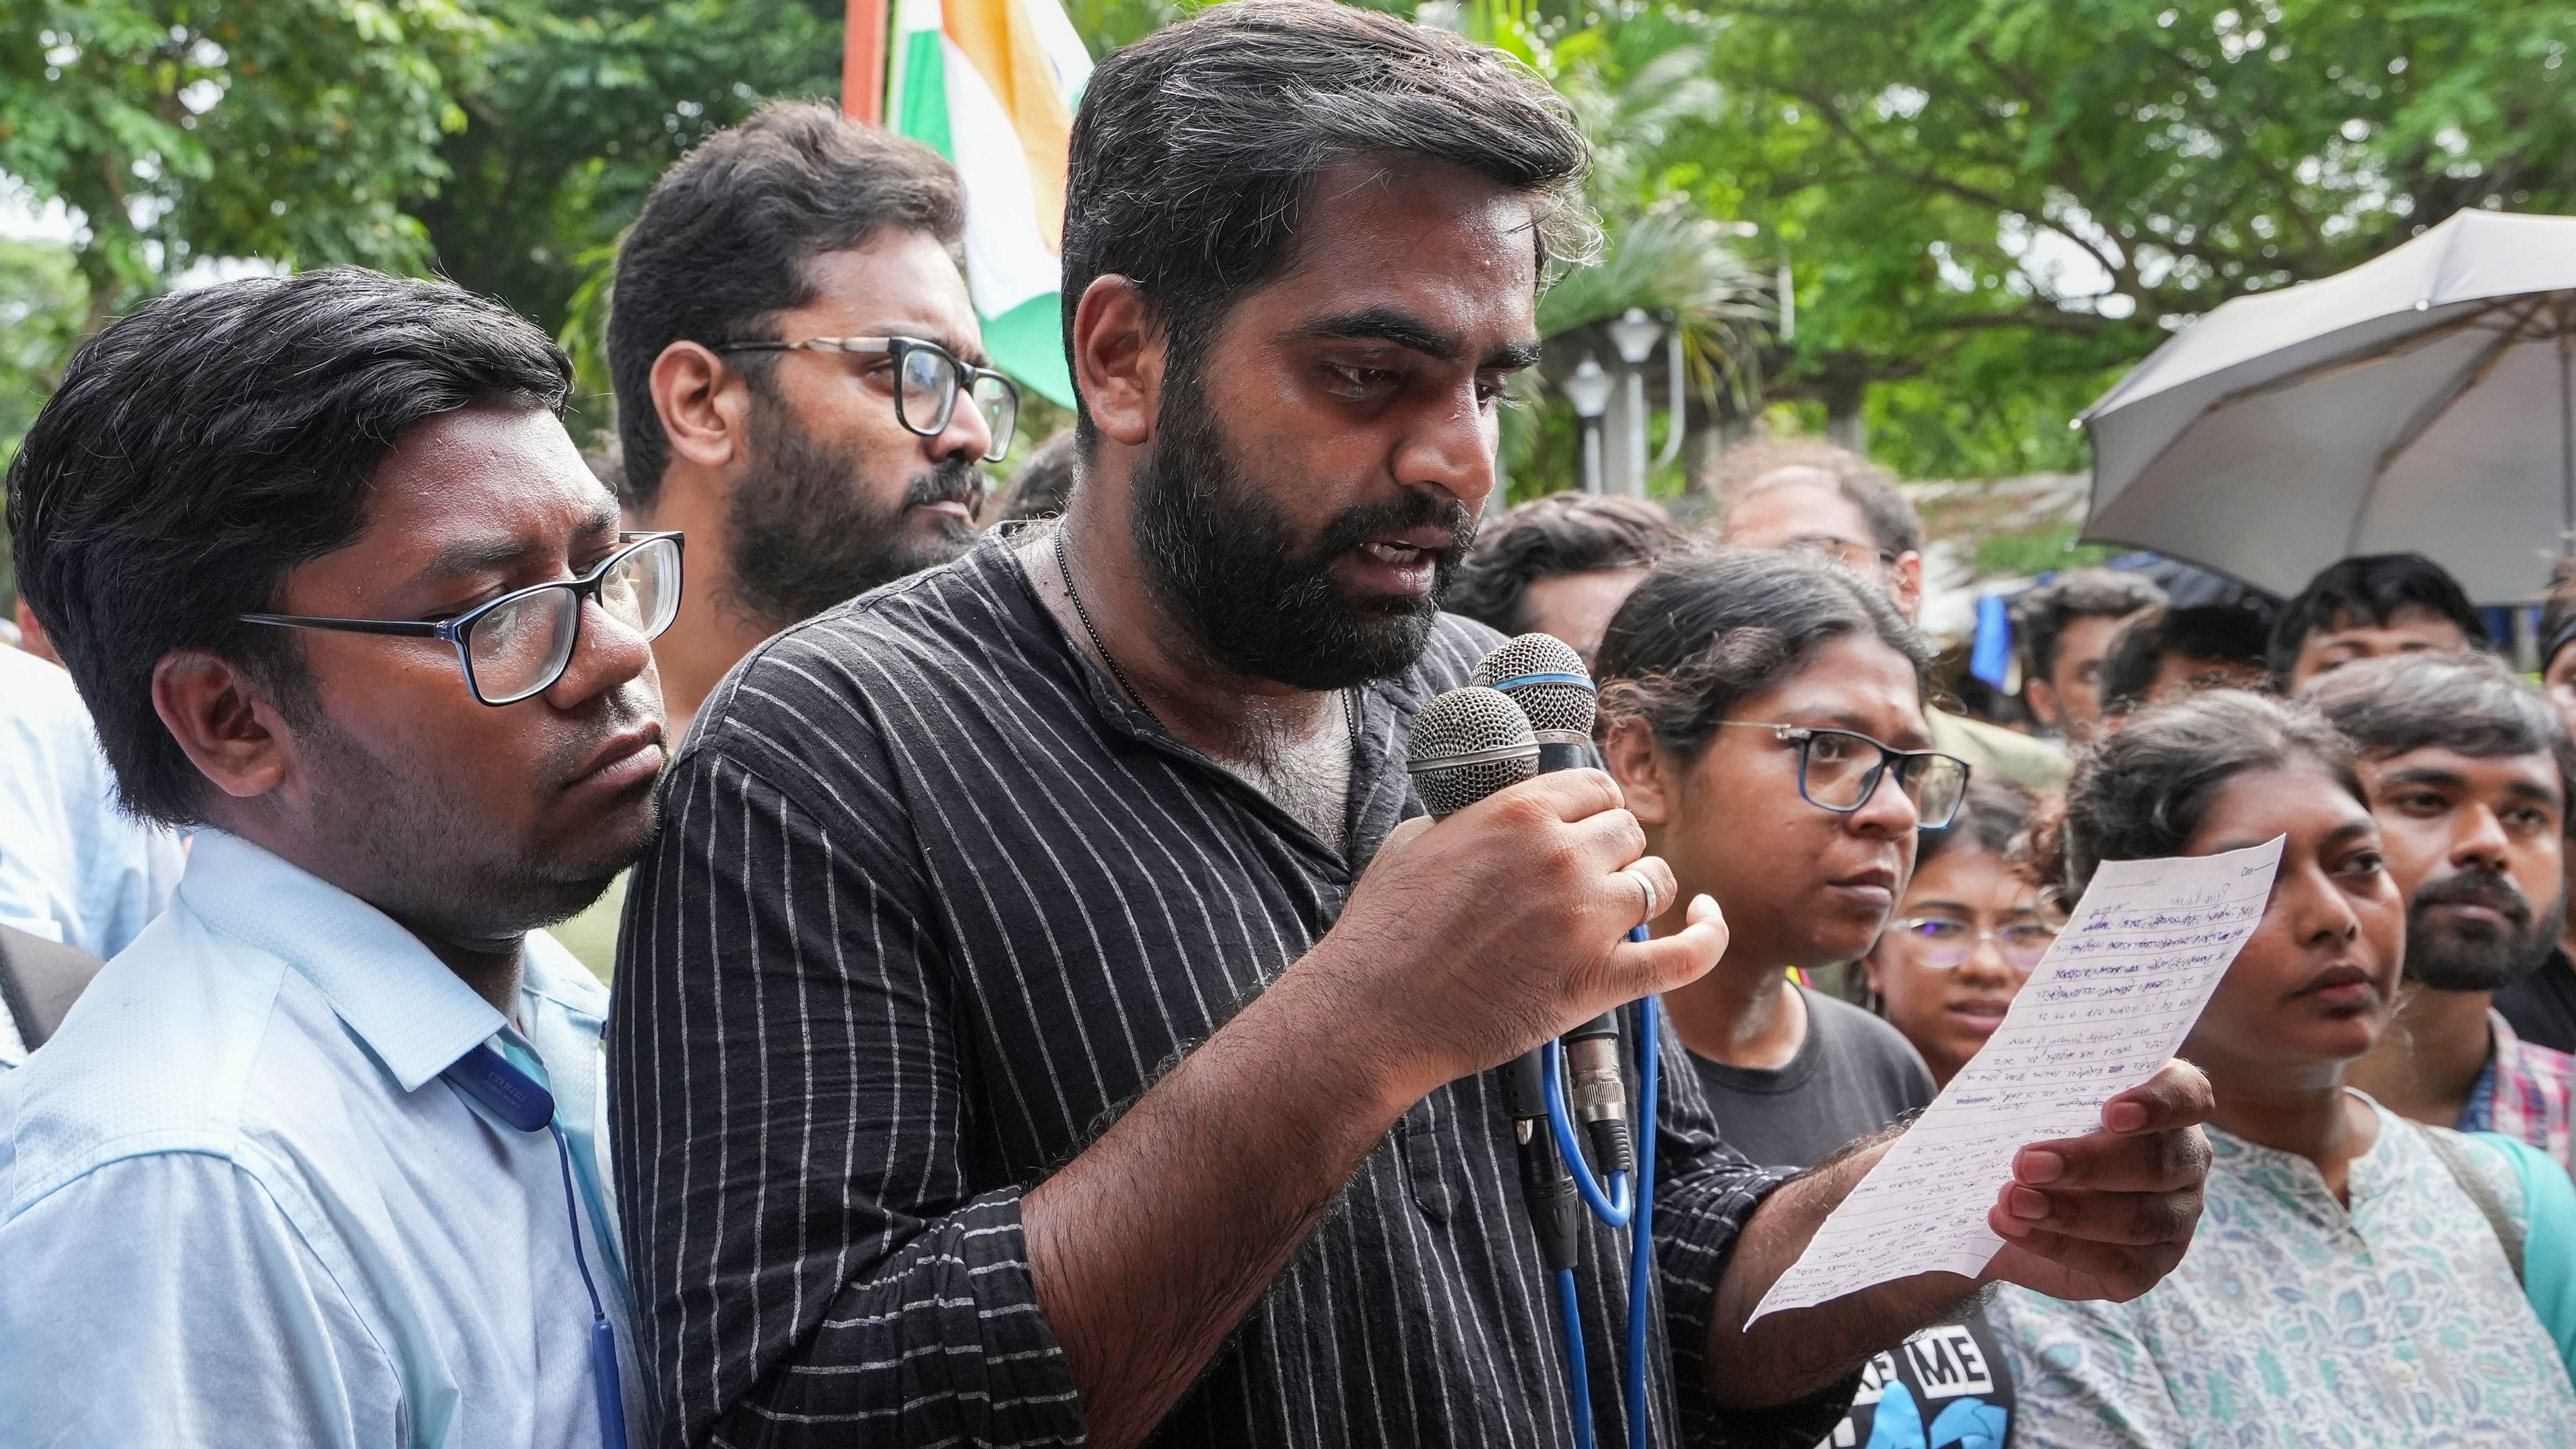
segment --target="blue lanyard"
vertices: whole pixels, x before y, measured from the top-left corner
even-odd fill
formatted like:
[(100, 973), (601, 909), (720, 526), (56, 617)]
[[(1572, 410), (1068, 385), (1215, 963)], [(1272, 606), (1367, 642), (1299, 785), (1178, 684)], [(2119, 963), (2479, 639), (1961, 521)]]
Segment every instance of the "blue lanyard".
[(586, 1262), (567, 1140), (554, 1121), (555, 1104), (550, 1091), (485, 1042), (474, 1047), (441, 1075), (509, 1125), (524, 1132), (547, 1131), (557, 1147), (576, 1262), (594, 1313), (590, 1345), (603, 1449), (627, 1449), (615, 1336)]

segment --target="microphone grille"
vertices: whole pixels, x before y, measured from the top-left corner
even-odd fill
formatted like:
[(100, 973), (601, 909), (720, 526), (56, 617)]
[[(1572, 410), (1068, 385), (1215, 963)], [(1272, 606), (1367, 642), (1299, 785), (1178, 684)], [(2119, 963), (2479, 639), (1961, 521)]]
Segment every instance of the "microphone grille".
[[(1569, 645), (1552, 635), (1534, 632), (1517, 636), (1488, 655), (1471, 677), (1475, 684), (1498, 687), (1515, 680), (1526, 680), (1503, 691), (1525, 711), (1534, 730), (1572, 732), (1588, 739), (1592, 734), (1598, 699), (1580, 655)], [(1584, 680), (1579, 685), (1568, 679), (1548, 679), (1543, 676), (1570, 676)]]
[(1536, 775), (1538, 748), (1530, 723), (1517, 704), (1493, 689), (1472, 685), (1445, 692), (1425, 705), (1414, 720), (1408, 739), (1408, 768), (1424, 804), (1435, 817), (1444, 817), (1505, 787)]

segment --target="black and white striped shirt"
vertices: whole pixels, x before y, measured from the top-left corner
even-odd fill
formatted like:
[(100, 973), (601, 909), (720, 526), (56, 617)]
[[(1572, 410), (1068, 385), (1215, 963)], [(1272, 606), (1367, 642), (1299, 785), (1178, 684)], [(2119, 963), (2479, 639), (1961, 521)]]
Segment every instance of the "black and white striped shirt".
[[(1495, 636), (1447, 618), (1416, 667), (1364, 689), (1344, 855), (1128, 704), (1066, 637), (1007, 548), (994, 540), (951, 565), (864, 597), (769, 641), (711, 697), (666, 780), (664, 831), (633, 879), (609, 1036), (616, 1183), (662, 1443), (900, 1445), (1078, 1441), (1084, 1428), (1076, 1391), (1033, 1294), (1019, 1199), (1332, 926), (1359, 869), (1403, 815), (1420, 812), (1402, 768), (1404, 732), (1420, 703), (1464, 678)], [(1522, 1204), (1498, 1087), (1478, 1076), (1437, 1091), (1402, 1119), (1163, 1427), (1157, 1443), (1202, 1445), (1564, 1446), (1571, 1440), (1550, 1288)], [(1777, 1179), (1724, 1148), (1690, 1071), (1664, 1076), (1656, 1440), (1676, 1443), (1674, 1380), (1696, 1384), (1717, 1270), (1740, 1225)], [(1592, 1230), (1581, 1269), (1600, 1442), (1624, 1442), (1617, 1371), (1625, 1325), (1624, 1235)], [(1806, 1449), (1831, 1428), (1849, 1385), (1727, 1436)]]

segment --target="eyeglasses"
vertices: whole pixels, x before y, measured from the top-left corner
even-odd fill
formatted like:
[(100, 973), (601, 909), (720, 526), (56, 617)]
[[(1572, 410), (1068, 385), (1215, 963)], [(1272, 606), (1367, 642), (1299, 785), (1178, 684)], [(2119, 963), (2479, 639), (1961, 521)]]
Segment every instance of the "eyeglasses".
[(948, 428), (959, 394), (969, 394), (990, 432), (984, 462), (1004, 458), (1014, 434), (1020, 398), (1016, 385), (1000, 373), (967, 364), (940, 345), (914, 338), (888, 337), (816, 337), (793, 341), (750, 341), (727, 343), (714, 349), (720, 352), (801, 350), (888, 357), (896, 377), (895, 410), (899, 425), (921, 437), (936, 437)]
[(1757, 722), (1721, 721), (1720, 727), (1760, 728), (1772, 731), (1780, 742), (1800, 749), (1799, 790), (1806, 802), (1839, 814), (1857, 811), (1870, 799), (1884, 774), (1893, 766), (1900, 789), (1916, 808), (1919, 829), (1947, 828), (1959, 809), (1971, 768), (1963, 761), (1942, 753), (1900, 751), (1858, 732)]
[(1899, 557), (1897, 552), (1866, 543), (1833, 535), (1812, 535), (1789, 540), (1785, 547), (1806, 551), (1831, 558), (1857, 571), (1867, 572), (1873, 569), (1893, 569)]
[(518, 589), (446, 621), (391, 621), (266, 614), (242, 614), (241, 622), (270, 626), (444, 640), (455, 648), (470, 691), (479, 703), (495, 707), (523, 700), (550, 688), (564, 673), (577, 647), (584, 603), (594, 599), (611, 619), (649, 642), (667, 629), (677, 613), (681, 583), (682, 535), (665, 533), (619, 535), (625, 546), (584, 577)]
[(2036, 967), (2054, 942), (2059, 930), (2041, 921), (2023, 920), (1992, 928), (1977, 927), (1951, 917), (1925, 916), (1893, 921), (1888, 928), (1893, 938), (1907, 943), (1909, 958), (1917, 964), (1934, 970), (1950, 970), (1965, 965), (1981, 942), (1992, 941), (2005, 962), (2024, 973)]

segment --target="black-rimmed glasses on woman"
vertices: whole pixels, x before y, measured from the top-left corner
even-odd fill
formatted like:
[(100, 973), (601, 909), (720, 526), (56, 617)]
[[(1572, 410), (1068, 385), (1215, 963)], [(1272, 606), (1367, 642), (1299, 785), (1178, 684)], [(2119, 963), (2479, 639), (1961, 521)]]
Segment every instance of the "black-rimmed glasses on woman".
[(1931, 751), (1901, 751), (1858, 732), (1762, 722), (1722, 721), (1720, 727), (1769, 729), (1781, 743), (1795, 746), (1800, 752), (1799, 788), (1803, 799), (1820, 808), (1839, 813), (1855, 812), (1871, 797), (1884, 774), (1893, 767), (1901, 790), (1916, 808), (1919, 829), (1942, 829), (1953, 821), (1963, 798), (1970, 767), (1956, 757)]

